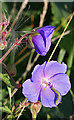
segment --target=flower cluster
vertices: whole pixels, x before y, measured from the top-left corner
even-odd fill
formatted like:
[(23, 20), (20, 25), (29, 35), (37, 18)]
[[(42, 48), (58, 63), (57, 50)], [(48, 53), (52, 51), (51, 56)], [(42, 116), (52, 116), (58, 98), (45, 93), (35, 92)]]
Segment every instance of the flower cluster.
[[(65, 74), (67, 70), (67, 68), (66, 64), (62, 63), (63, 64), (60, 64), (56, 61), (50, 61), (49, 63), (45, 62), (41, 65), (36, 65), (32, 73), (32, 77), (24, 82), (22, 86), (23, 86), (22, 92), (25, 97), (30, 101), (34, 103), (38, 102), (39, 98), (41, 98), (41, 104), (46, 107), (50, 107), (51, 108), (56, 106), (61, 102), (62, 98), (62, 96), (66, 95), (69, 91), (71, 87), (71, 84), (69, 78), (67, 74)], [(37, 32), (30, 34), (29, 39), (28, 37), (29, 43), (30, 41), (33, 45), (37, 53), (39, 53), (41, 55), (45, 56), (49, 49), (51, 44), (51, 39), (54, 31), (54, 27), (50, 26), (46, 26), (42, 28), (41, 28), (35, 31)]]

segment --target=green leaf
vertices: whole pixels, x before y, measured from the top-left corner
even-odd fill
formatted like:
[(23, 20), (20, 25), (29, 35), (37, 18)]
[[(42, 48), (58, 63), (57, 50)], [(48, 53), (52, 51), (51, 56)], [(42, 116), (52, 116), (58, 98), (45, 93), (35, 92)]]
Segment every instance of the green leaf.
[(0, 73), (0, 79), (7, 85), (11, 87), (13, 87), (11, 84), (8, 74), (4, 74)]
[(9, 106), (3, 106), (5, 107), (0, 107), (0, 110), (4, 111), (2, 112), (11, 113), (12, 115), (12, 111), (7, 107)]
[[(58, 30), (60, 31), (55, 32), (54, 36), (55, 34), (57, 37), (57, 32), (61, 33), (59, 35), (63, 32), (63, 30), (65, 27), (67, 23), (67, 21), (65, 22), (66, 19), (69, 18), (70, 14), (71, 16), (72, 10), (72, 4), (74, 3), (69, 3), (71, 4), (64, 2), (60, 4), (60, 2), (53, 2), (55, 3), (51, 2), (51, 6), (53, 7), (51, 7), (53, 15), (53, 24), (57, 29), (58, 25), (60, 28), (60, 24), (62, 24), (61, 29)], [(74, 34), (73, 35), (74, 29), (73, 28), (74, 24), (74, 20), (73, 18), (67, 29), (67, 31), (69, 27), (70, 33), (65, 36), (61, 39), (61, 41), (59, 45), (59, 47), (64, 49), (69, 53), (71, 48), (73, 44), (73, 40)]]
[(5, 90), (7, 89), (0, 89), (0, 100), (4, 99), (2, 100), (4, 100), (6, 95), (9, 93)]
[(74, 45), (70, 47), (72, 47), (72, 50), (71, 48), (70, 52), (67, 62), (67, 66), (68, 68), (67, 73), (69, 77), (70, 75), (72, 66), (74, 55)]
[[(71, 73), (72, 63), (73, 65), (74, 53), (74, 45), (73, 45), (68, 58), (67, 61), (67, 66), (68, 68), (67, 73), (69, 77)], [(72, 90), (70, 90), (70, 94), (72, 95), (73, 104), (74, 102), (74, 94)]]
[(74, 94), (72, 90), (70, 90), (70, 94), (72, 95), (73, 104), (74, 102)]
[(60, 20), (63, 16), (64, 19), (68, 17), (71, 13), (72, 11), (71, 12), (72, 6), (73, 3), (71, 3), (61, 2), (61, 5), (60, 2), (52, 2), (51, 3), (52, 8), (51, 6), (52, 10), (52, 14), (53, 13), (55, 18), (57, 19), (55, 20)]
[(7, 86), (7, 88), (9, 93), (10, 103), (10, 107), (11, 105), (11, 88)]
[(0, 89), (0, 100), (2, 100), (2, 89)]
[[(70, 52), (70, 51), (72, 48), (73, 44), (73, 40), (74, 34), (73, 35), (74, 30), (73, 29), (70, 33), (62, 38), (60, 43), (59, 46), (59, 47), (65, 49), (69, 54)], [(73, 26), (69, 25), (70, 29), (72, 29), (72, 27)], [(73, 22), (72, 21), (72, 23), (73, 23)]]
[(59, 62), (61, 64), (64, 58), (66, 52), (65, 49), (61, 48), (61, 49), (58, 56), (57, 62)]
[(15, 116), (13, 115), (8, 115), (7, 117), (9, 120), (14, 119), (15, 119)]
[(15, 108), (15, 106), (12, 107), (12, 112), (14, 112)]
[(2, 11), (6, 19), (7, 17), (7, 20), (9, 15), (8, 14), (8, 9), (7, 5), (3, 2), (3, 0), (1, 0), (2, 2)]

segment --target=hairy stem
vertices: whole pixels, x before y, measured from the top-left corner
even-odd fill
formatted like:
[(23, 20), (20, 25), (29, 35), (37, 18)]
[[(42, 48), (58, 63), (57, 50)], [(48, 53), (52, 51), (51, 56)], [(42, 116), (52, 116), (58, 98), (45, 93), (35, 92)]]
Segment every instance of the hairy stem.
[[(26, 34), (24, 35), (19, 39), (17, 43), (14, 43), (11, 47), (10, 49), (9, 47), (9, 49), (0, 60), (0, 64), (6, 57), (13, 49), (17, 44), (20, 44), (23, 38), (29, 34)], [(16, 41), (16, 40), (15, 39), (15, 41)]]
[(18, 18), (22, 12), (23, 10), (26, 6), (28, 2), (28, 0), (24, 0), (24, 2), (23, 2), (19, 11), (17, 15), (10, 28), (12, 29), (18, 19)]

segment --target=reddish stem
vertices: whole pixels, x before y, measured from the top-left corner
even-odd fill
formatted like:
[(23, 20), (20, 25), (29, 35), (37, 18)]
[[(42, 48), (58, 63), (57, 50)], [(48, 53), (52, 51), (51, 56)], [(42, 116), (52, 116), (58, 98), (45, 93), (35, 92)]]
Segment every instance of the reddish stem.
[[(17, 40), (18, 39), (16, 39), (14, 44), (10, 47), (12, 48), (9, 48), (9, 49), (0, 60), (0, 64), (12, 50), (16, 45), (21, 43), (22, 39), (29, 34), (26, 34), (22, 36), (18, 41)], [(16, 40), (18, 42), (16, 44)]]
[(19, 88), (19, 85), (17, 85), (13, 78), (7, 69), (5, 64), (4, 63), (0, 63), (2, 64), (2, 66), (9, 76), (11, 80), (16, 87), (17, 88)]

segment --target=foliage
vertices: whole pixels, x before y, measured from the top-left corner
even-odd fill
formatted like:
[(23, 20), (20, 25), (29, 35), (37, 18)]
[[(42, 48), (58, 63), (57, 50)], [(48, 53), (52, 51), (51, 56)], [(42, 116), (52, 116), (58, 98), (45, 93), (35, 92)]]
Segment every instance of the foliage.
[[(14, 119), (20, 115), (19, 114), (22, 110), (22, 113), (20, 117), (19, 118), (19, 120), (24, 119), (29, 120), (33, 117), (32, 116), (30, 109), (30, 102), (28, 105), (27, 100), (24, 100), (25, 98), (22, 93), (22, 84), (26, 79), (31, 78), (31, 74), (35, 65), (39, 64), (43, 64), (43, 62), (48, 60), (49, 57), (57, 42), (57, 40), (53, 41), (52, 42), (51, 48), (49, 51), (46, 56), (38, 56), (36, 52), (31, 48), (27, 48), (25, 43), (20, 44), (20, 45), (15, 47), (12, 51), (16, 53), (14, 55), (10, 54), (5, 58), (3, 62), (7, 65), (12, 63), (15, 65), (16, 69), (16, 75), (14, 76), (13, 77), (16, 83), (19, 84), (20, 87), (19, 88), (14, 85), (11, 80), (9, 76), (4, 69), (2, 69), (2, 73), (0, 73), (0, 84), (2, 80), (2, 99), (0, 99), (2, 102), (3, 106), (0, 106), (0, 110), (2, 110), (2, 118), (3, 116), (4, 120), (9, 119)], [(74, 33), (73, 35), (74, 27), (73, 29), (74, 24), (74, 20), (73, 18), (69, 26), (68, 27), (67, 31), (71, 31), (68, 34), (63, 37), (61, 41), (52, 58), (52, 60), (56, 60), (60, 63), (65, 62), (67, 65), (67, 74), (69, 75), (71, 83), (71, 89), (69, 93), (65, 96), (63, 97), (62, 102), (57, 107), (51, 108), (46, 108), (42, 106), (41, 110), (40, 111), (37, 116), (37, 120), (43, 119), (42, 120), (48, 119), (47, 120), (59, 119), (63, 118), (63, 119), (67, 118), (69, 119), (73, 114), (74, 95), (73, 91), (74, 93), (74, 64), (73, 59), (74, 61), (74, 40), (73, 42)], [(7, 38), (8, 45), (2, 52), (0, 49), (0, 54), (4, 55), (8, 50), (14, 42), (17, 37), (19, 38), (25, 34), (27, 30), (28, 34), (33, 28), (39, 27), (40, 17), (41, 13), (42, 15), (43, 7), (43, 2), (29, 2), (26, 7), (20, 15), (10, 34)], [(71, 15), (73, 7), (74, 4), (70, 2), (69, 3), (61, 2), (57, 2), (55, 3), (51, 2), (48, 4), (48, 8), (47, 13), (45, 17), (44, 24), (43, 23), (44, 26), (49, 25), (55, 26), (55, 28), (59, 27), (58, 31), (56, 28), (52, 40), (61, 34), (66, 25), (70, 15)], [(5, 18), (5, 19), (9, 19), (8, 18), (11, 13), (12, 16), (8, 26), (7, 29), (8, 30), (13, 22), (19, 10), (22, 3), (21, 2), (17, 2), (13, 13), (12, 15), (11, 11), (13, 8), (14, 3), (13, 2), (11, 3), (3, 2), (2, 5), (2, 11)], [(25, 38), (23, 41), (27, 40), (26, 39), (26, 36)], [(13, 61), (12, 59), (13, 56)]]

